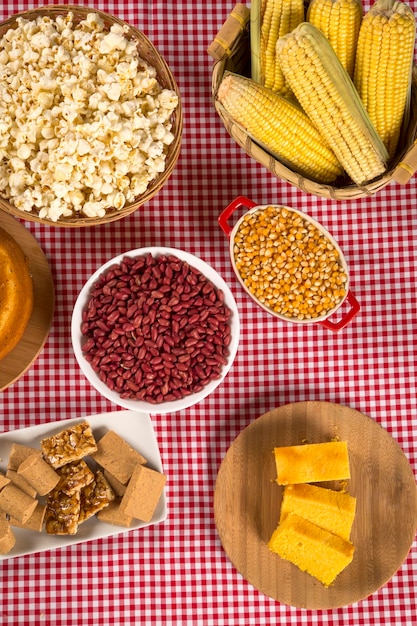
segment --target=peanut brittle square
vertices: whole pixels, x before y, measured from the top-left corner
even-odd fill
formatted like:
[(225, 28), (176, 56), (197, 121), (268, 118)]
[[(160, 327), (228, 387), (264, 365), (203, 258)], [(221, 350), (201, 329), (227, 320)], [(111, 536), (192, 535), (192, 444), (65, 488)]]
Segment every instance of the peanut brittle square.
[(71, 427), (41, 441), (41, 447), (44, 459), (55, 469), (59, 468), (69, 463), (79, 460), (85, 456), (94, 453), (97, 449), (97, 445), (90, 425), (86, 422), (82, 422)]
[(79, 521), (80, 523), (88, 519), (100, 511), (116, 498), (109, 484), (105, 478), (101, 470), (97, 470), (95, 474), (94, 481), (80, 491), (80, 508)]
[(45, 524), (45, 528), (48, 534), (63, 535), (71, 535), (76, 534), (78, 527), (78, 523), (80, 511), (80, 492), (78, 491), (69, 496), (55, 488), (48, 496), (46, 501)]
[(79, 491), (94, 481), (94, 474), (83, 459), (69, 463), (57, 469), (57, 472), (60, 477), (60, 481), (57, 486), (59, 490), (69, 496), (78, 491)]

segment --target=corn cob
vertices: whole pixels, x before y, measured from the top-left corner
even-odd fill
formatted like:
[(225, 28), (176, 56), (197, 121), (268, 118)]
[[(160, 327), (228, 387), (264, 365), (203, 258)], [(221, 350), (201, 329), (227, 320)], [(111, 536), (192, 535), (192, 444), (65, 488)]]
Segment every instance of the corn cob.
[(304, 20), (304, 0), (253, 0), (251, 6), (251, 39), (252, 61), (252, 78), (266, 87), (283, 94), (288, 93), (288, 88), (276, 57), (276, 43), (279, 37), (290, 32), (300, 23)]
[(291, 33), (280, 39), (277, 46), (282, 69), (287, 80), (296, 98), (311, 120), (331, 147), (350, 178), (358, 185), (371, 181), (385, 171), (388, 155), (383, 143), (376, 132), (349, 76), (342, 66), (331, 46), (321, 31), (311, 24), (303, 23)]
[(324, 183), (331, 183), (344, 172), (333, 153), (300, 107), (281, 96), (247, 78), (230, 73), (226, 73), (218, 89), (217, 98), (228, 114), (259, 144), (264, 147), (276, 158), (305, 177)]
[(360, 31), (358, 42), (354, 80), (355, 85), (372, 121), (381, 137), (391, 158), (395, 155), (403, 120), (408, 114), (411, 91), (412, 71), (415, 37), (415, 18), (411, 9), (399, 0), (377, 0), (364, 17)]
[(344, 68), (353, 80), (354, 68), (357, 42), (363, 14), (363, 8), (361, 0), (311, 0), (307, 12), (307, 21), (311, 23), (320, 29), (329, 41)]

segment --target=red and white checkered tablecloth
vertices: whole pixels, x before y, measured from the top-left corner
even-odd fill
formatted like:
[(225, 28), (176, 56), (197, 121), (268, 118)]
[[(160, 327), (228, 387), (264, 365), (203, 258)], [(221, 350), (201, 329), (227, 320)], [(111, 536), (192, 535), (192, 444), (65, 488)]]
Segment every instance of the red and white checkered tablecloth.
[[(417, 545), (415, 541), (402, 567), (380, 590), (360, 602), (338, 610), (315, 611), (292, 608), (268, 598), (245, 581), (230, 562), (221, 545), (213, 518), (214, 483), (221, 461), (234, 439), (250, 422), (271, 409), (293, 401), (322, 400), (344, 404), (361, 411), (387, 429), (400, 445), (413, 469), (417, 471), (417, 335), (415, 319), (417, 304), (417, 177), (403, 187), (393, 183), (373, 197), (349, 201), (333, 201), (307, 195), (276, 179), (242, 152), (226, 132), (211, 103), (211, 60), (205, 51), (235, 4), (232, 0), (197, 2), (189, 0), (104, 2), (91, 0), (90, 6), (115, 14), (145, 32), (166, 59), (178, 82), (184, 106), (184, 138), (178, 165), (165, 187), (150, 202), (126, 219), (94, 228), (65, 229), (24, 222), (48, 257), (55, 283), (56, 307), (50, 335), (40, 357), (20, 380), (0, 394), (1, 431), (6, 431), (52, 421), (104, 412), (118, 408), (96, 393), (79, 370), (70, 345), (70, 316), (78, 292), (91, 273), (109, 258), (132, 248), (154, 245), (177, 247), (201, 257), (223, 276), (235, 295), (241, 318), (242, 334), (237, 357), (226, 379), (211, 396), (192, 408), (173, 414), (152, 416), (167, 481), (168, 519), (163, 523), (105, 539), (3, 561), (0, 567), (0, 625), (35, 624), (50, 626), (151, 624), (155, 626), (260, 625), (270, 623), (358, 626), (413, 625), (417, 620)], [(260, 203), (275, 201), (300, 208), (323, 223), (339, 242), (351, 270), (351, 289), (361, 304), (361, 314), (341, 332), (333, 333), (316, 324), (299, 326), (277, 321), (257, 308), (242, 291), (232, 271), (226, 238), (216, 223), (220, 211), (240, 193)], [(0, 7), (0, 18), (45, 3), (5, 0)]]

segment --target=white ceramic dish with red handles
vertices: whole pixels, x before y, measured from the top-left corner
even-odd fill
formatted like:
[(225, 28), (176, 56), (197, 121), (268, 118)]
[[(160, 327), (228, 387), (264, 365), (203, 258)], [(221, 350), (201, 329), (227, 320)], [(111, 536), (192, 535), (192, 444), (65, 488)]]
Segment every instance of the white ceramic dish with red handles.
[[(236, 266), (234, 255), (234, 243), (237, 232), (245, 216), (243, 214), (231, 227), (229, 221), (235, 212), (246, 208), (250, 212), (261, 211), (274, 204), (258, 205), (244, 196), (239, 196), (234, 200), (223, 210), (218, 219), (219, 225), (230, 241), (230, 258), (235, 273), (241, 285), (251, 298), (263, 309), (272, 315), (283, 320), (298, 324), (307, 324), (318, 323), (327, 329), (336, 332), (348, 325), (360, 311), (360, 306), (357, 300), (349, 288), (349, 272), (345, 258), (339, 246), (331, 234), (318, 222), (308, 215), (294, 208), (279, 206), (299, 215), (317, 228), (332, 244), (339, 253), (339, 261), (347, 277), (345, 296), (331, 309), (324, 315), (306, 319), (299, 319), (278, 313), (260, 301), (247, 287)], [(335, 314), (345, 302), (349, 304), (349, 308), (337, 322), (328, 319)]]

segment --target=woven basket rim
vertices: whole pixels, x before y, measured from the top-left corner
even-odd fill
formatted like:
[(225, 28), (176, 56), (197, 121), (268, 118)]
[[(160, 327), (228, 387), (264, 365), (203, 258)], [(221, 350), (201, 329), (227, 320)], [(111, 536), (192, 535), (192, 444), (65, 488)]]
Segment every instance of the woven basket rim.
[(26, 221), (41, 223), (47, 225), (61, 227), (77, 227), (94, 226), (114, 222), (126, 217), (151, 200), (162, 188), (170, 177), (175, 167), (180, 154), (183, 131), (183, 113), (181, 96), (177, 82), (168, 64), (147, 35), (130, 24), (115, 16), (90, 6), (54, 4), (26, 10), (12, 15), (0, 24), (0, 37), (10, 28), (17, 24), (17, 18), (32, 19), (44, 15), (52, 17), (73, 12), (75, 20), (84, 18), (90, 13), (98, 14), (106, 24), (118, 24), (127, 28), (126, 35), (137, 41), (140, 56), (157, 70), (157, 78), (162, 86), (175, 92), (178, 97), (178, 105), (172, 115), (172, 126), (171, 131), (174, 135), (174, 140), (168, 148), (166, 158), (164, 171), (157, 175), (155, 179), (150, 182), (145, 192), (119, 210), (115, 209), (107, 210), (104, 217), (88, 217), (81, 214), (56, 221), (39, 217), (37, 213), (24, 211), (17, 208), (6, 199), (0, 196), (0, 210)]
[[(214, 62), (212, 70), (212, 99), (214, 107), (228, 133), (245, 152), (250, 157), (265, 167), (279, 179), (288, 182), (304, 192), (331, 199), (340, 200), (346, 200), (372, 196), (393, 181), (396, 170), (406, 159), (407, 155), (413, 148), (417, 133), (417, 106), (412, 108), (411, 120), (404, 132), (401, 146), (385, 173), (369, 183), (361, 186), (350, 183), (339, 186), (324, 184), (308, 179), (285, 165), (275, 158), (251, 138), (242, 127), (238, 125), (226, 111), (217, 99), (217, 92), (226, 71), (240, 73), (247, 63), (250, 50), (248, 44), (248, 28), (242, 29), (230, 49), (230, 54)], [(412, 102), (417, 100), (417, 66), (413, 64), (412, 87)]]

